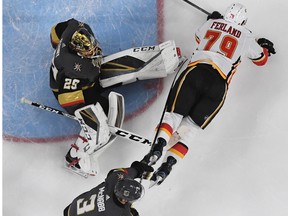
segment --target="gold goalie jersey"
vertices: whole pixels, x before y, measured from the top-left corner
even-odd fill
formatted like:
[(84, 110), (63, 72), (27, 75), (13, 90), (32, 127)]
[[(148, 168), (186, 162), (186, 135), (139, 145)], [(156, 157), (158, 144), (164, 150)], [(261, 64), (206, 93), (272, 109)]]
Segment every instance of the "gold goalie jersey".
[(253, 35), (248, 29), (243, 26), (238, 25), (227, 21), (223, 19), (210, 19), (202, 25), (196, 32), (195, 35), (198, 46), (192, 55), (191, 62), (206, 62), (213, 65), (218, 71), (223, 78), (229, 83), (233, 75), (236, 71), (236, 67), (240, 64), (242, 56), (245, 56), (252, 60), (252, 62), (259, 66), (263, 65), (267, 62), (268, 56), (268, 51), (264, 49), (257, 43), (256, 39)]

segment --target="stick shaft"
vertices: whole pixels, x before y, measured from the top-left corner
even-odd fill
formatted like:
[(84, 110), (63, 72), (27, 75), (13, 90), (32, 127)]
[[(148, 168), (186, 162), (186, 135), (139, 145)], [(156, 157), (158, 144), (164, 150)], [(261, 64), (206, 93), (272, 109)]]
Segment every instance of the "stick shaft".
[[(151, 145), (151, 141), (148, 139), (144, 137), (134, 133), (130, 132), (114, 126), (108, 125), (110, 130), (112, 134), (119, 136), (126, 139), (132, 140), (132, 141), (147, 145)], [(56, 109), (46, 105), (35, 102), (32, 101), (26, 98), (22, 98), (20, 102), (25, 103), (47, 111), (73, 119), (78, 121), (79, 123), (79, 119), (76, 117), (60, 110)]]
[(192, 6), (199, 10), (207, 15), (210, 15), (210, 13), (204, 9), (193, 3), (187, 0), (183, 0), (183, 1)]
[(53, 113), (60, 115), (76, 120), (78, 120), (78, 118), (74, 116), (60, 110), (50, 107), (46, 105), (41, 104), (36, 102), (34, 102), (26, 98), (22, 98), (21, 101), (23, 103), (25, 103), (36, 107)]

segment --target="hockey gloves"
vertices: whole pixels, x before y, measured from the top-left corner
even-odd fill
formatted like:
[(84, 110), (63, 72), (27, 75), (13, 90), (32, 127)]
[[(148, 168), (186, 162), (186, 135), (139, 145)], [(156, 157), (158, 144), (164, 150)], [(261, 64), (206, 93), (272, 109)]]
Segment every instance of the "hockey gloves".
[(276, 52), (274, 48), (274, 44), (270, 41), (267, 39), (263, 38), (259, 38), (257, 41), (258, 44), (262, 47), (267, 49), (270, 57), (271, 54), (276, 54)]
[(134, 178), (141, 178), (144, 172), (148, 173), (152, 173), (154, 171), (153, 167), (150, 166), (144, 163), (138, 161), (134, 161), (131, 165), (131, 167), (137, 170), (137, 176)]
[(224, 17), (217, 11), (216, 11), (212, 12), (212, 13), (208, 15), (207, 20), (212, 19), (221, 19)]

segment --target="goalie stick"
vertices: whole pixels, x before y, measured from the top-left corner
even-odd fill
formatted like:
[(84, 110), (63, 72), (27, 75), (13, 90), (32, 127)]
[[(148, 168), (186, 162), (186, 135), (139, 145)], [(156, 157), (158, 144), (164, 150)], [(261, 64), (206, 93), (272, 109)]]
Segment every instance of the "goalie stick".
[[(118, 136), (137, 142), (142, 144), (151, 146), (151, 141), (148, 139), (144, 137), (134, 133), (130, 132), (114, 126), (108, 125), (109, 128), (111, 133)], [(74, 116), (60, 110), (32, 101), (24, 97), (22, 98), (21, 99), (21, 103), (25, 103), (50, 112), (67, 117), (74, 120), (77, 120), (81, 126), (84, 131), (84, 132), (88, 130), (87, 129), (82, 127), (86, 127), (82, 120)], [(89, 139), (89, 134), (84, 134), (88, 136), (87, 138)]]

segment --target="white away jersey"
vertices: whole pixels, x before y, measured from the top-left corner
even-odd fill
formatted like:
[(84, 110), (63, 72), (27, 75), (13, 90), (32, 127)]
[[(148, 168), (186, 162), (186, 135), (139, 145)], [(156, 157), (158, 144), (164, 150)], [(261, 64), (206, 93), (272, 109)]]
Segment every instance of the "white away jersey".
[(267, 56), (263, 54), (263, 49), (257, 42), (255, 38), (252, 34), (248, 29), (244, 27), (227, 21), (223, 19), (210, 19), (202, 25), (196, 32), (195, 34), (198, 45), (191, 58), (191, 62), (199, 61), (203, 61), (211, 64), (216, 67), (219, 72), (221, 76), (229, 82), (236, 70), (235, 70), (241, 61), (241, 57), (245, 55), (253, 61), (257, 65), (264, 65), (267, 60)]

